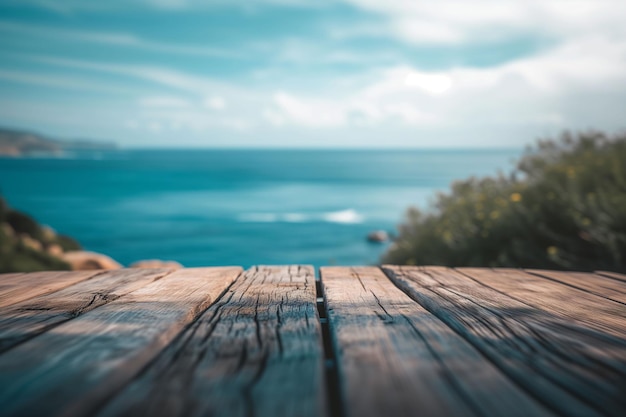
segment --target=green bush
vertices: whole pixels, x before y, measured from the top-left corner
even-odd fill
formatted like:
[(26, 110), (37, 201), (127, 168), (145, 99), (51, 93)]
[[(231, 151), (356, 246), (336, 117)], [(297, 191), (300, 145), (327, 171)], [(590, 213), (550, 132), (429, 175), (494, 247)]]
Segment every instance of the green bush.
[(73, 251), (77, 251), (82, 249), (81, 245), (74, 239), (68, 236), (64, 235), (57, 235), (54, 242), (60, 245), (64, 252)]
[[(18, 211), (10, 209), (0, 196), (0, 273), (11, 272), (25, 272), (51, 270), (70, 270), (70, 265), (45, 251), (50, 245), (59, 244), (64, 251), (80, 250), (80, 245), (73, 239), (69, 237), (55, 234), (51, 231), (41, 227), (32, 217)], [(41, 250), (31, 244), (27, 244), (21, 235), (27, 235), (41, 244)]]
[(0, 245), (0, 273), (9, 272), (29, 272), (55, 270), (71, 270), (70, 265), (58, 258), (52, 256), (44, 252), (34, 250), (19, 243), (12, 245)]
[(537, 145), (528, 149), (511, 175), (480, 179), (472, 178), (454, 183), (450, 192), (438, 195), (435, 203), (427, 213), (411, 207), (404, 222), (399, 228), (399, 237), (382, 259), (384, 263), (460, 266), (549, 268), (553, 269), (626, 271), (626, 133), (610, 137), (603, 133), (588, 132), (575, 135), (564, 133), (559, 139), (539, 141)]
[(6, 221), (13, 229), (17, 234), (26, 234), (35, 239), (40, 240), (43, 238), (43, 234), (39, 225), (33, 218), (26, 214), (18, 211), (12, 210), (8, 210), (5, 216)]
[(1, 196), (0, 199), (0, 222), (4, 222), (5, 220), (6, 213), (8, 209), (8, 208), (5, 201)]

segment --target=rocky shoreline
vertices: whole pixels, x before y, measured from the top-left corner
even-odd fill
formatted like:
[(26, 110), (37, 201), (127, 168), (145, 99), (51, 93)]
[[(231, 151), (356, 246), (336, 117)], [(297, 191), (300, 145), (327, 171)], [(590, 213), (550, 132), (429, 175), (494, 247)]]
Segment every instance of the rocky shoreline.
[(111, 151), (117, 149), (117, 145), (112, 142), (107, 142), (87, 140), (61, 140), (49, 138), (36, 133), (5, 128), (0, 128), (0, 156), (9, 157), (19, 157), (42, 154), (49, 155), (61, 155), (67, 151)]
[[(77, 241), (70, 237), (59, 234), (49, 226), (41, 225), (34, 219), (25, 213), (12, 209), (6, 203), (0, 196), (0, 273), (19, 272), (28, 272), (48, 270), (107, 270), (123, 268), (123, 265), (106, 255), (89, 251), (85, 251)], [(178, 269), (183, 267), (180, 263), (173, 261), (151, 260), (139, 260), (129, 265), (130, 268), (159, 268)]]

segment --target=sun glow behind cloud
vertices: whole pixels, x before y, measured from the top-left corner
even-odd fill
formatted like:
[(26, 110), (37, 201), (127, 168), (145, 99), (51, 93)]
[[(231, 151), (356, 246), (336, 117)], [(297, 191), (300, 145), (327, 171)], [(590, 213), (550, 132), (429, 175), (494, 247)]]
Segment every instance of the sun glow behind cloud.
[(445, 0), (437, 2), (355, 0), (311, 2), (280, 0), (250, 2), (142, 1), (98, 3), (70, 0), (60, 6), (46, 0), (4, 2), (0, 31), (0, 123), (65, 136), (107, 137), (126, 145), (193, 146), (429, 146), (518, 146), (542, 135), (566, 128), (623, 129), (623, 110), (626, 105), (626, 31), (620, 17), (626, 14), (626, 5), (617, 0), (573, 1)]
[(406, 76), (405, 81), (406, 84), (411, 87), (417, 87), (431, 94), (436, 95), (443, 94), (451, 88), (452, 84), (452, 79), (447, 74), (434, 74), (411, 72)]

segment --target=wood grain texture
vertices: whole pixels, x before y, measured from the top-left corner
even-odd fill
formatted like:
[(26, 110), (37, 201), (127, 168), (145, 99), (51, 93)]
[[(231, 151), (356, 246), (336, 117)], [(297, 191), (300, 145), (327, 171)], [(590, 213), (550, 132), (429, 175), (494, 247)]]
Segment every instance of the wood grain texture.
[(520, 270), (503, 268), (495, 270), (484, 268), (457, 268), (461, 273), (466, 274), (478, 282), (538, 309), (554, 314), (579, 325), (584, 325), (603, 333), (607, 333), (623, 339), (626, 334), (626, 306), (599, 296), (565, 285), (526, 273)]
[(569, 321), (531, 306), (478, 283), (454, 270), (446, 268), (432, 268), (385, 266), (383, 268), (394, 282), (414, 299), (444, 321), (459, 334), (471, 343), (521, 387), (560, 415), (577, 416), (594, 416), (610, 415), (619, 416), (626, 407), (621, 386), (626, 386), (626, 340), (621, 340), (587, 327), (577, 326)]
[(596, 274), (607, 277), (625, 282), (626, 282), (626, 275), (614, 272), (604, 271), (595, 271)]
[(21, 302), (30, 298), (51, 293), (85, 280), (86, 280), (104, 271), (48, 271), (44, 272), (5, 274), (0, 275), (0, 308)]
[[(14, 272), (12, 273), (4, 273), (0, 274), (0, 282), (1, 283), (5, 280), (11, 279), (16, 276), (24, 275), (26, 273), (20, 272)], [(0, 289), (1, 287), (2, 289), (2, 285), (0, 283)], [(0, 291), (1, 293), (1, 289)]]
[(89, 416), (134, 377), (150, 361), (188, 324), (229, 286), (242, 269), (233, 267), (187, 269), (176, 271), (133, 292), (60, 325), (0, 355), (0, 405), (3, 416)]
[(626, 304), (626, 282), (624, 282), (607, 277), (590, 273), (541, 270), (535, 270), (531, 269), (525, 271), (535, 275), (556, 281), (564, 284), (619, 303)]
[(348, 416), (545, 416), (553, 414), (515, 385), (479, 352), (438, 318), (431, 314), (394, 285), (379, 268), (370, 267), (348, 268), (320, 268), (328, 308), (329, 322), (336, 341), (338, 367)]
[(310, 267), (259, 267), (248, 270), (179, 338), (136, 380), (106, 407), (98, 416), (252, 416), (269, 417), (292, 416), (324, 416), (326, 410), (325, 401), (323, 352), (321, 330), (317, 314), (314, 270)]
[[(23, 342), (68, 320), (72, 319), (146, 285), (172, 272), (167, 269), (121, 269), (103, 273), (91, 278), (48, 294), (37, 297), (0, 309), (0, 353), (5, 351)], [(67, 282), (64, 275), (60, 275), (59, 280)]]

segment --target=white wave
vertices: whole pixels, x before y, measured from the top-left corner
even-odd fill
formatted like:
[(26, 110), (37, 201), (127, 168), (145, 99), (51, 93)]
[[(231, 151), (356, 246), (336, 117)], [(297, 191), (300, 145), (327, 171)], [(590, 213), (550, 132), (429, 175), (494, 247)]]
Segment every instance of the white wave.
[(303, 223), (311, 220), (310, 216), (307, 215), (302, 213), (288, 213), (281, 216), (282, 220), (286, 222), (295, 223)]
[(270, 213), (246, 213), (248, 214), (243, 214), (238, 217), (239, 221), (244, 222), (252, 222), (267, 223), (271, 223), (279, 221), (278, 215)]
[(278, 222), (293, 223), (326, 222), (334, 223), (353, 224), (360, 223), (364, 220), (363, 216), (353, 209), (347, 209), (338, 211), (319, 213), (300, 213), (296, 212), (286, 213), (246, 213), (238, 216), (239, 222), (272, 223)]
[(342, 223), (351, 224), (360, 223), (364, 220), (363, 216), (356, 211), (352, 209), (338, 211), (325, 213), (323, 216), (323, 219), (328, 222), (338, 223)]

